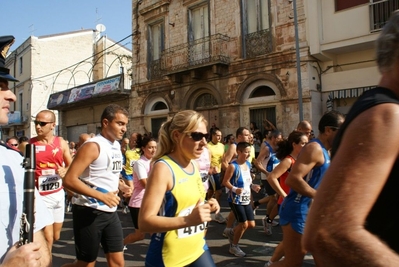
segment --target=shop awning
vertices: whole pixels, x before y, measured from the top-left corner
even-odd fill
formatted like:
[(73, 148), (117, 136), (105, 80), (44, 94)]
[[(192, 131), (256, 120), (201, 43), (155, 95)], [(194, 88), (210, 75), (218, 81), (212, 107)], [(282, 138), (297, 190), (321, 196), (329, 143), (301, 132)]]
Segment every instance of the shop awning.
[(331, 91), (329, 95), (331, 99), (353, 98), (356, 98), (360, 96), (364, 92), (371, 89), (375, 88), (377, 86), (368, 86), (366, 87), (362, 87), (347, 89), (343, 89), (339, 90)]

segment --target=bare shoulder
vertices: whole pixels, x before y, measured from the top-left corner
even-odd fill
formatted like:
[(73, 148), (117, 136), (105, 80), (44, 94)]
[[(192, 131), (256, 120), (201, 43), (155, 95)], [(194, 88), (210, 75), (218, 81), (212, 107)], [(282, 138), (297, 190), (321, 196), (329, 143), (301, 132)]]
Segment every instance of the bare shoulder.
[(370, 155), (369, 152), (376, 156), (376, 153), (383, 155), (389, 152), (394, 152), (399, 150), (399, 138), (396, 137), (399, 130), (399, 105), (391, 103), (385, 103), (373, 107), (359, 114), (348, 126), (343, 135), (339, 150), (344, 150), (350, 154), (361, 154)]
[[(157, 187), (157, 188), (161, 187), (162, 188), (166, 186), (167, 190), (171, 189), (173, 185), (173, 175), (172, 171), (168, 165), (164, 162), (160, 161), (156, 161), (153, 166), (148, 178), (148, 182), (153, 188)], [(150, 189), (150, 185), (149, 188), (147, 189)]]

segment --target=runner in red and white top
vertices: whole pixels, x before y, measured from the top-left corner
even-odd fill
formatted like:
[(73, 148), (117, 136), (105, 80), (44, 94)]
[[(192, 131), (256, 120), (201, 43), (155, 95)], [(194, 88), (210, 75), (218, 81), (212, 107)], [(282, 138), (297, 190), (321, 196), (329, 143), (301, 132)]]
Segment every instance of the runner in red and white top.
[(36, 145), (36, 163), (35, 178), (36, 186), (50, 212), (53, 216), (54, 224), (46, 226), (44, 230), (45, 236), (51, 250), (53, 242), (59, 239), (62, 226), (64, 220), (65, 200), (65, 193), (62, 184), (62, 180), (68, 167), (71, 163), (72, 159), (67, 142), (61, 137), (54, 136), (55, 120), (55, 114), (49, 110), (43, 110), (38, 113), (34, 121), (37, 136), (31, 139), (30, 143)]

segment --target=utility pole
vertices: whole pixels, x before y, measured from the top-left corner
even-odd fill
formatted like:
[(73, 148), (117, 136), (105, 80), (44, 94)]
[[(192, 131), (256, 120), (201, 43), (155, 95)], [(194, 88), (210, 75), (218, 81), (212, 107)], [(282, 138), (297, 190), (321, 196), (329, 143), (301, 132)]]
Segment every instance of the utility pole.
[(299, 41), (298, 26), (297, 9), (296, 0), (290, 0), (293, 1), (294, 22), (295, 32), (295, 36), (296, 56), (296, 61), (297, 77), (298, 83), (297, 81), (298, 87), (298, 93), (299, 117), (299, 121), (303, 121), (303, 113), (302, 92), (301, 71), (300, 60)]

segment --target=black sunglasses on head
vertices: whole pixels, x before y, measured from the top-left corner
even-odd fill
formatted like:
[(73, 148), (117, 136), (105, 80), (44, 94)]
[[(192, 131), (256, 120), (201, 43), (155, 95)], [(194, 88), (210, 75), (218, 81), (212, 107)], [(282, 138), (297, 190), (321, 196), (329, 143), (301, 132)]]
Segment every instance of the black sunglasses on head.
[(43, 122), (35, 120), (34, 119), (34, 124), (37, 125), (41, 125), (39, 126), (43, 127), (50, 123), (54, 123), (52, 122)]
[(192, 133), (188, 133), (188, 136), (194, 140), (195, 141), (201, 141), (204, 137), (207, 141), (209, 137), (209, 133), (203, 134), (205, 133), (197, 132), (190, 132)]

